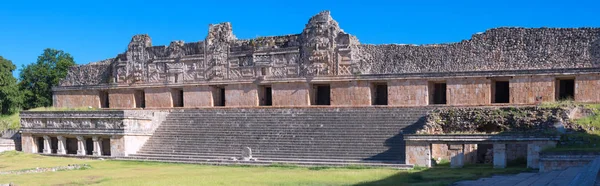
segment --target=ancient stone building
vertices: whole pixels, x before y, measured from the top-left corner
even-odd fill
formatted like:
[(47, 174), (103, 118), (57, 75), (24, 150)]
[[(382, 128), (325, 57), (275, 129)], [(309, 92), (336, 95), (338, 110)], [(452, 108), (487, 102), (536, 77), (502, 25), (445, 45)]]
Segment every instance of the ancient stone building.
[[(471, 39), (455, 43), (427, 45), (363, 44), (354, 36), (344, 32), (327, 10), (312, 17), (299, 34), (266, 37), (244, 40), (236, 39), (230, 23), (212, 24), (204, 41), (186, 43), (174, 40), (167, 46), (153, 46), (149, 35), (137, 35), (132, 38), (127, 50), (113, 58), (72, 68), (65, 79), (54, 89), (53, 106), (58, 107), (83, 107), (106, 108), (112, 111), (43, 113), (26, 111), (23, 115), (23, 149), (30, 152), (52, 153), (52, 149), (64, 154), (69, 150), (74, 154), (94, 154), (101, 155), (110, 150), (112, 156), (146, 155), (152, 159), (160, 156), (149, 156), (157, 146), (179, 144), (188, 151), (178, 153), (207, 153), (219, 148), (232, 148), (223, 152), (224, 157), (238, 153), (244, 147), (250, 147), (256, 158), (279, 160), (293, 153), (295, 158), (319, 158), (312, 151), (326, 151), (330, 146), (318, 143), (318, 138), (337, 138), (352, 141), (345, 133), (361, 137), (366, 148), (375, 144), (382, 147), (368, 153), (354, 154), (349, 149), (362, 148), (339, 142), (344, 149), (332, 150), (328, 158), (349, 156), (341, 159), (379, 159), (404, 161), (402, 134), (432, 107), (447, 106), (524, 105), (566, 99), (572, 99), (579, 102), (600, 102), (600, 28), (495, 28), (473, 35)], [(186, 133), (195, 130), (232, 131), (227, 138), (212, 135), (211, 139), (222, 139), (222, 144), (207, 148), (200, 148), (208, 139)], [(264, 135), (258, 131), (261, 127), (280, 131)], [(390, 151), (391, 157), (378, 158)], [(265, 150), (269, 143), (277, 148)], [(309, 145), (302, 149), (294, 149), (295, 146)], [(292, 139), (276, 139), (286, 135)], [(177, 154), (174, 146), (170, 155)], [(319, 130), (337, 124), (325, 131)], [(182, 135), (165, 135), (178, 132)], [(163, 141), (179, 141), (170, 144)], [(306, 138), (298, 141), (297, 136)]]

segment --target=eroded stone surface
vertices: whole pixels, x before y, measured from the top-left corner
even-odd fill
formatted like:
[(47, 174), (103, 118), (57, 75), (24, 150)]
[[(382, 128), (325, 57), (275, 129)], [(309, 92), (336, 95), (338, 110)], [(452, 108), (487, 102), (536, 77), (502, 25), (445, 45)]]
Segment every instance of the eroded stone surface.
[[(309, 19), (303, 30), (300, 34), (282, 36), (262, 37), (246, 40), (238, 40), (233, 33), (232, 25), (228, 23), (210, 25), (208, 34), (204, 41), (188, 43), (181, 41), (173, 41), (167, 46), (153, 46), (149, 35), (137, 35), (133, 37), (126, 52), (119, 54), (114, 58), (72, 68), (67, 77), (60, 83), (60, 87), (107, 84), (115, 83), (120, 85), (135, 84), (179, 84), (189, 82), (229, 81), (261, 79), (281, 79), (303, 77), (309, 78), (317, 76), (357, 76), (373, 74), (399, 74), (414, 73), (515, 70), (581, 68), (600, 67), (600, 28), (495, 28), (482, 33), (473, 35), (471, 39), (449, 44), (418, 45), (370, 45), (360, 44), (356, 37), (344, 32), (328, 11), (323, 11)], [(529, 97), (515, 98), (514, 102), (526, 102)], [(533, 81), (526, 79), (515, 79), (515, 83)], [(544, 99), (551, 99), (552, 95), (548, 94)]]

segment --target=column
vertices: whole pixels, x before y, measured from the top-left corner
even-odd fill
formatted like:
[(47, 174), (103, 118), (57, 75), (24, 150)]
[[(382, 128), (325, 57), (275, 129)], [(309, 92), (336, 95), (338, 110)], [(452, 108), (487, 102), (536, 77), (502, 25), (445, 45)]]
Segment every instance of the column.
[(43, 153), (46, 154), (51, 154), (52, 150), (51, 152), (51, 141), (50, 137), (45, 135), (46, 136), (43, 136), (44, 141), (43, 144)]
[(78, 141), (78, 143), (77, 141), (78, 145), (77, 155), (86, 155), (86, 147), (85, 138), (82, 136), (78, 136), (76, 137)]
[(57, 154), (67, 154), (66, 151), (66, 138), (63, 136), (57, 136), (58, 141), (58, 145)]
[(405, 163), (407, 164), (411, 164), (417, 166), (427, 167), (431, 167), (431, 144), (426, 142), (412, 142), (408, 141), (406, 142)]
[(456, 145), (449, 144), (448, 146), (451, 157), (450, 164), (451, 164), (451, 168), (462, 168), (464, 165), (464, 145), (462, 144), (454, 144)]
[(92, 138), (93, 142), (93, 155), (96, 156), (101, 156), (102, 154), (102, 149), (101, 145), (102, 143), (102, 139), (97, 136), (93, 136)]
[(506, 168), (506, 144), (493, 144), (493, 164), (494, 168)]

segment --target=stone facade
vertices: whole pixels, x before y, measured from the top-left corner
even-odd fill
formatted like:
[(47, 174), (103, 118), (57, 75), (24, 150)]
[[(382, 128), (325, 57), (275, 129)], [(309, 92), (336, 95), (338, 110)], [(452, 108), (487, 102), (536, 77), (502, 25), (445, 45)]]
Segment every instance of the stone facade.
[(55, 90), (54, 107), (100, 107), (104, 101), (97, 95), (107, 91), (111, 108), (135, 108), (141, 106), (142, 97), (134, 95), (142, 90), (145, 94), (145, 106), (149, 108), (177, 107), (182, 98), (184, 108), (215, 106), (214, 100), (219, 100), (222, 95), (214, 93), (215, 86), (225, 87), (225, 106), (260, 106), (260, 86), (272, 87), (271, 99), (274, 106), (306, 106), (314, 104), (313, 84), (325, 84), (330, 86), (330, 104), (336, 106), (367, 106), (373, 104), (374, 94), (373, 83), (382, 83), (388, 86), (388, 105), (399, 106), (420, 106), (433, 104), (434, 91), (431, 83), (445, 83), (446, 105), (491, 105), (496, 94), (493, 82), (497, 79), (509, 81), (509, 88), (509, 104), (532, 104), (559, 99), (557, 81), (563, 78), (575, 80), (574, 100), (586, 102), (600, 102), (600, 97), (593, 91), (600, 87), (600, 54), (600, 28), (497, 28), (473, 35), (471, 39), (449, 44), (421, 45), (371, 45), (361, 44), (356, 37), (344, 32), (327, 10), (311, 17), (302, 32), (298, 34), (241, 40), (236, 38), (230, 23), (210, 24), (205, 41), (188, 43), (173, 41), (167, 46), (153, 46), (149, 35), (135, 35), (124, 53), (100, 62), (74, 67)]
[(23, 111), (20, 116), (21, 118), (22, 132), (21, 141), (23, 151), (30, 153), (63, 154), (91, 155), (98, 156), (110, 155), (115, 157), (126, 156), (137, 152), (163, 121), (166, 116), (167, 112), (163, 111), (141, 110), (128, 110), (124, 111)]

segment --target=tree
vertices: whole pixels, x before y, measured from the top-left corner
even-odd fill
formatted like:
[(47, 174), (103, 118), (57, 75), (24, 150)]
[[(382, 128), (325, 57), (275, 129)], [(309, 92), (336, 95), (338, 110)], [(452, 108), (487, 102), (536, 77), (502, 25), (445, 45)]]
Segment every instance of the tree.
[(0, 56), (0, 115), (8, 115), (19, 111), (20, 107), (22, 103), (22, 98), (17, 85), (17, 79), (13, 75), (13, 71), (17, 68), (11, 61)]
[(69, 68), (75, 65), (73, 58), (71, 55), (61, 50), (51, 49), (49, 48), (44, 50), (43, 54), (39, 56), (36, 63), (25, 66), (20, 74), (20, 81), (19, 85), (24, 97), (23, 109), (29, 109), (39, 107), (47, 107), (52, 105), (52, 87), (58, 85), (59, 81), (67, 75)]

